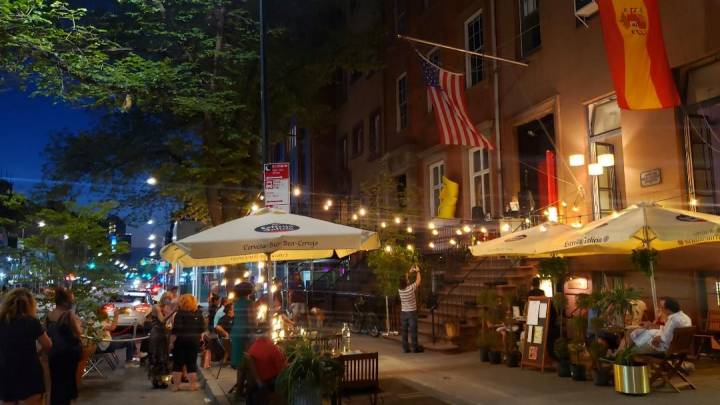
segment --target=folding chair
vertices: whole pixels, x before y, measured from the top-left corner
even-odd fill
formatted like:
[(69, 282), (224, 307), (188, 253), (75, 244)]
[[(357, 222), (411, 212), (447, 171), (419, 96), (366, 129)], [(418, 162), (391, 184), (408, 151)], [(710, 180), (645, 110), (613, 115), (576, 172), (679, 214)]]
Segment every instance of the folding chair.
[[(641, 361), (646, 362), (650, 369), (650, 381), (651, 385), (660, 380), (664, 384), (660, 386), (669, 385), (678, 392), (683, 388), (696, 389), (682, 370), (682, 364), (691, 352), (693, 342), (697, 328), (694, 326), (689, 327), (674, 329), (673, 338), (668, 349), (665, 353), (642, 355), (636, 357)], [(682, 381), (681, 383), (675, 383), (671, 380), (675, 377), (679, 377)]]
[(116, 366), (111, 359), (109, 353), (96, 351), (88, 360), (87, 364), (83, 372), (82, 376), (83, 378), (94, 372), (102, 378), (105, 378), (105, 376), (99, 368), (100, 364), (104, 361), (113, 370), (115, 370)]
[(720, 357), (720, 343), (716, 336), (720, 334), (720, 311), (716, 310), (709, 310), (705, 322), (705, 327), (703, 332), (694, 336), (697, 344), (696, 346), (695, 355), (699, 356), (704, 349), (710, 349), (704, 353), (706, 354), (716, 354), (712, 357)]

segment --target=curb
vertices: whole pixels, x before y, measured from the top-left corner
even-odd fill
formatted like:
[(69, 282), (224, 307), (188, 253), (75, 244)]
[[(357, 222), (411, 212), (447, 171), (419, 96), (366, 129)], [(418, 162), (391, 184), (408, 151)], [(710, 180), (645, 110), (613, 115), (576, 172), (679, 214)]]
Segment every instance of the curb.
[(210, 376), (209, 379), (206, 375), (206, 370), (202, 368), (199, 374), (200, 378), (204, 383), (204, 391), (207, 396), (211, 401), (210, 403), (214, 405), (232, 405), (229, 399), (216, 380)]

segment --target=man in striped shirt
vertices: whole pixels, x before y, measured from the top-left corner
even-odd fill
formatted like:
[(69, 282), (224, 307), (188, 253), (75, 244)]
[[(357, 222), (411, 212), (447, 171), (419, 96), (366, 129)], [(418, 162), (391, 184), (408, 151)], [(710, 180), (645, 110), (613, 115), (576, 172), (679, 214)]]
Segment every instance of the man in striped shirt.
[[(417, 309), (416, 290), (420, 287), (421, 281), (421, 276), (418, 266), (413, 266), (406, 275), (400, 278), (399, 283), (399, 294), (401, 302), (401, 331), (404, 353), (410, 353), (408, 337), (408, 328), (412, 336), (413, 352), (420, 353), (424, 351), (422, 347), (418, 344), (417, 321)], [(416, 280), (411, 285), (409, 282), (410, 273), (416, 273)]]

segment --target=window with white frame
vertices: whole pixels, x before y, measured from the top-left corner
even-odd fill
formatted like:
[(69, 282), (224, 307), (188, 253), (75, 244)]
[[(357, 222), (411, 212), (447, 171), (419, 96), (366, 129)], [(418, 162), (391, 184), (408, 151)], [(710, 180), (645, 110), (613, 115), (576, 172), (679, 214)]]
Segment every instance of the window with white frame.
[(403, 72), (396, 81), (396, 112), (397, 110), (396, 128), (398, 132), (406, 128), (408, 124), (408, 104), (407, 81), (407, 74)]
[[(428, 60), (437, 66), (442, 68), (441, 54), (439, 48), (434, 48), (427, 53)], [(428, 113), (433, 111), (433, 106), (431, 97), (429, 89), (426, 89), (427, 109)]]
[(491, 213), (491, 196), (490, 157), (488, 149), (480, 148), (474, 148), (469, 150), (470, 184), (471, 210), (481, 209), (483, 218), (486, 214)]
[(438, 215), (438, 209), (440, 205), (440, 192), (442, 188), (442, 178), (444, 175), (444, 170), (445, 168), (444, 161), (439, 161), (429, 166), (430, 200), (430, 210), (432, 219)]
[(623, 208), (622, 195), (619, 185), (618, 172), (618, 167), (622, 168), (622, 150), (621, 111), (615, 98), (612, 97), (589, 105), (588, 110), (590, 134), (590, 148), (591, 160), (595, 162), (606, 161), (612, 163), (604, 166), (602, 175), (593, 176), (593, 212), (595, 220), (611, 214), (615, 211)]
[[(482, 53), (484, 49), (484, 39), (482, 13), (482, 9), (465, 21), (465, 46), (467, 50), (475, 52)], [(467, 87), (471, 87), (483, 80), (484, 73), (483, 70), (483, 59), (477, 56), (466, 55), (466, 77)]]

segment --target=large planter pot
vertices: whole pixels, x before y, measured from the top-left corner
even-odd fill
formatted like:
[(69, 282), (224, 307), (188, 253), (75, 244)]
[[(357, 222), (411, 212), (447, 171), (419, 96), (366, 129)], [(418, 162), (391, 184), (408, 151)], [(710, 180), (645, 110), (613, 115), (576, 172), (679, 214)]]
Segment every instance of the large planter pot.
[(605, 367), (599, 367), (593, 371), (593, 379), (594, 385), (599, 386), (608, 386), (612, 380), (612, 369)]
[(299, 386), (294, 389), (293, 397), (291, 403), (293, 405), (322, 405), (322, 394), (319, 388), (312, 384), (305, 385)]
[(571, 364), (570, 367), (571, 374), (572, 380), (577, 381), (585, 381), (586, 379), (586, 369), (584, 365), (580, 364)]
[(633, 366), (617, 365), (614, 365), (614, 375), (615, 391), (621, 393), (635, 395), (647, 395), (650, 391), (649, 371), (647, 366)]
[(479, 352), (480, 358), (482, 362), (488, 362), (490, 361), (489, 354), (490, 350), (487, 348), (482, 348), (482, 346), (479, 350)]
[(492, 364), (500, 364), (502, 361), (502, 352), (494, 350), (490, 350), (492, 351), (489, 351), (489, 362)]
[(571, 375), (570, 364), (568, 360), (560, 360), (557, 364), (557, 375), (564, 378), (571, 377)]
[(522, 353), (518, 351), (512, 351), (514, 352), (509, 352), (506, 359), (506, 365), (509, 367), (518, 367), (522, 358)]
[(447, 338), (452, 339), (458, 337), (460, 333), (459, 332), (460, 327), (459, 322), (445, 322), (444, 327), (445, 325), (445, 330)]

